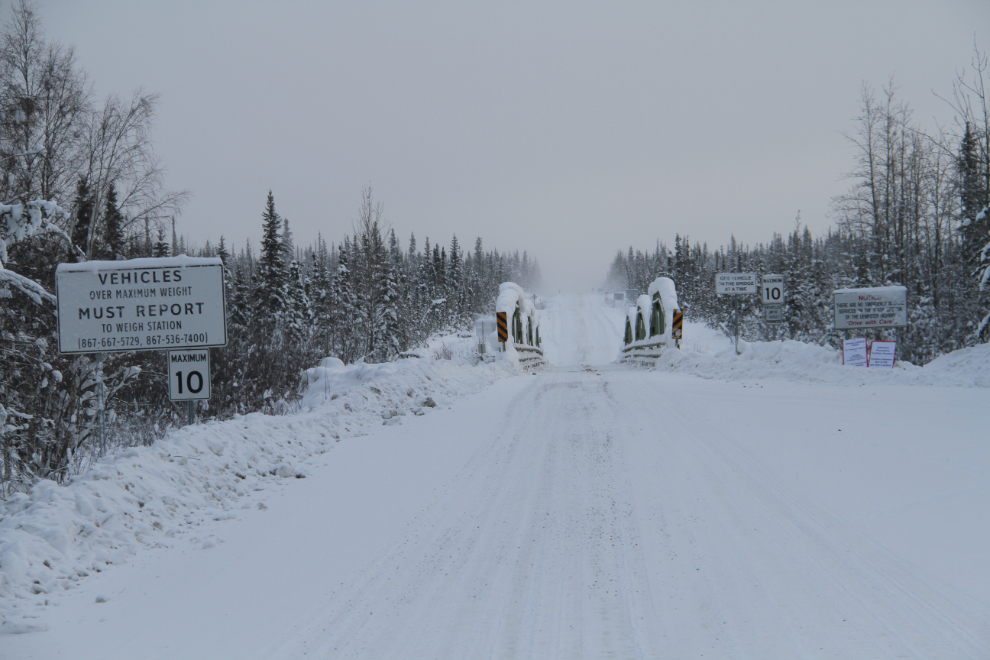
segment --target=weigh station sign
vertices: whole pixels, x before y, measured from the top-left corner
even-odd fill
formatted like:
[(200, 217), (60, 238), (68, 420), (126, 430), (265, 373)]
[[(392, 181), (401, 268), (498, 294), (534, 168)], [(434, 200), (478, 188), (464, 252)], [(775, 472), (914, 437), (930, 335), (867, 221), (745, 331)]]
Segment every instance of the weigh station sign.
[(59, 264), (56, 273), (60, 354), (221, 347), (227, 344), (222, 261), (218, 258), (198, 258), (179, 256), (167, 258), (148, 258), (125, 261), (95, 261), (73, 264)]
[(907, 289), (902, 286), (878, 287), (834, 290), (834, 314), (836, 330), (846, 330), (883, 327), (903, 327), (907, 325), (906, 301)]

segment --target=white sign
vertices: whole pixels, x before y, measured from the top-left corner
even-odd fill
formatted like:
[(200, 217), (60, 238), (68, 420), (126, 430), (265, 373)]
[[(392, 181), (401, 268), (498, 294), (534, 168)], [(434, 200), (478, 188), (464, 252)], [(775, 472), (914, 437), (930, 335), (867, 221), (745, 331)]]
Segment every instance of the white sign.
[(174, 401), (202, 399), (210, 399), (211, 392), (209, 349), (196, 349), (198, 350), (168, 351), (169, 398)]
[(59, 353), (121, 352), (125, 351), (222, 346), (227, 343), (222, 261), (218, 258), (195, 258), (180, 256), (167, 258), (148, 258), (125, 261), (94, 261), (75, 264), (60, 264), (55, 272), (58, 308)]
[(762, 276), (761, 294), (763, 304), (783, 303), (785, 299), (784, 296), (784, 276), (777, 274), (766, 274)]
[(843, 358), (843, 365), (867, 367), (868, 365), (867, 342), (866, 338), (851, 339), (843, 340), (843, 350), (842, 354)]
[(784, 304), (777, 304), (771, 303), (769, 304), (765, 304), (763, 308), (764, 309), (765, 321), (772, 324), (779, 323), (784, 323)]
[(873, 368), (893, 368), (894, 360), (896, 349), (896, 342), (892, 341), (873, 341), (870, 346), (868, 367)]
[(716, 293), (720, 295), (727, 294), (731, 295), (750, 294), (757, 293), (757, 282), (756, 273), (716, 273)]
[(906, 302), (907, 289), (902, 286), (891, 286), (856, 289), (843, 289), (834, 291), (834, 307), (835, 329), (839, 330), (884, 327), (902, 327), (907, 325)]

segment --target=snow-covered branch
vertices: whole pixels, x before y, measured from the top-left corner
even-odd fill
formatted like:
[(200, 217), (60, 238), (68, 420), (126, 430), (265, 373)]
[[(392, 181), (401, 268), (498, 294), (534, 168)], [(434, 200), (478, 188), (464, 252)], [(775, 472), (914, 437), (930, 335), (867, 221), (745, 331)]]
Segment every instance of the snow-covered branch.
[(39, 234), (54, 233), (63, 237), (72, 246), (69, 237), (53, 220), (57, 217), (67, 217), (68, 213), (53, 201), (38, 199), (26, 203), (0, 204), (0, 283), (12, 285), (40, 305), (44, 299), (53, 303), (55, 298), (36, 282), (6, 269), (5, 265), (8, 260), (7, 246)]

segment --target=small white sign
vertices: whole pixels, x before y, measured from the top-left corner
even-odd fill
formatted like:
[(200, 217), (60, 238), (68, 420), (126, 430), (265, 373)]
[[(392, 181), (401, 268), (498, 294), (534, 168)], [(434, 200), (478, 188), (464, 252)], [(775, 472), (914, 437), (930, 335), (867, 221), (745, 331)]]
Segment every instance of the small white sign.
[(209, 399), (211, 395), (210, 368), (209, 349), (198, 349), (196, 350), (169, 351), (167, 355), (168, 360), (169, 392), (170, 399), (174, 401)]
[(779, 274), (766, 274), (762, 276), (761, 294), (763, 304), (781, 304), (785, 301), (784, 294), (784, 276)]
[(843, 365), (852, 366), (867, 367), (868, 363), (867, 340), (864, 338), (851, 339), (843, 340)]
[(755, 294), (758, 290), (756, 273), (716, 273), (716, 293), (719, 295), (732, 295)]
[(903, 327), (907, 325), (906, 301), (907, 289), (902, 286), (890, 286), (855, 289), (843, 289), (834, 291), (834, 322), (836, 330), (888, 327)]
[(59, 353), (84, 353), (171, 349), (216, 346), (225, 346), (227, 342), (222, 261), (218, 258), (177, 257), (147, 258), (124, 261), (95, 261), (73, 264), (60, 264), (56, 271)]
[(873, 341), (870, 346), (868, 367), (873, 368), (892, 368), (894, 364), (894, 359), (896, 351), (896, 341)]
[(769, 304), (765, 304), (763, 308), (766, 322), (772, 324), (784, 323), (785, 319), (784, 316), (784, 305), (771, 303)]

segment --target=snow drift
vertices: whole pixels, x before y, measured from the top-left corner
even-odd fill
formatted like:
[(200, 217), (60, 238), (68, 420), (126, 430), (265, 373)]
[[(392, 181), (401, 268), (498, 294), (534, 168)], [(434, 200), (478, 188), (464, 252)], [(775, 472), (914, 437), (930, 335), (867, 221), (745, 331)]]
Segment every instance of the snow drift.
[[(166, 437), (150, 446), (129, 448), (102, 459), (64, 485), (40, 480), (29, 492), (16, 494), (0, 505), (0, 632), (15, 633), (42, 629), (33, 612), (49, 603), (50, 596), (72, 588), (90, 574), (124, 562), (143, 548), (168, 547), (178, 537), (189, 536), (203, 521), (236, 518), (238, 509), (253, 506), (248, 495), (277, 482), (305, 477), (307, 461), (332, 449), (336, 442), (361, 435), (373, 425), (397, 424), (464, 395), (478, 391), (515, 372), (507, 362), (474, 365), (465, 360), (406, 359), (394, 363), (345, 365), (333, 357), (306, 372), (301, 412), (284, 416), (268, 416), (256, 413), (170, 431)], [(202, 539), (203, 544), (217, 543), (216, 539)]]
[(686, 323), (681, 350), (669, 345), (652, 365), (656, 370), (691, 374), (706, 378), (737, 380), (777, 379), (852, 385), (885, 383), (889, 384), (970, 387), (990, 387), (990, 344), (964, 349), (942, 356), (922, 367), (898, 360), (892, 369), (872, 369), (842, 365), (841, 353), (830, 347), (793, 341), (748, 342), (740, 340), (740, 354), (736, 355), (732, 340), (718, 331), (699, 323)]

